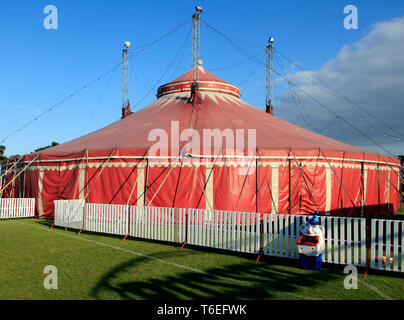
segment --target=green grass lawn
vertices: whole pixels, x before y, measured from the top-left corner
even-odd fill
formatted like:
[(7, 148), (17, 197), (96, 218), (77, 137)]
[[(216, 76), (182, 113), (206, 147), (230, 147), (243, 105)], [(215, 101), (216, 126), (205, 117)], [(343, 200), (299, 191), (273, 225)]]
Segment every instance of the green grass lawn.
[[(81, 233), (78, 237), (75, 232), (57, 228), (50, 230), (44, 221), (29, 219), (0, 221), (0, 299), (350, 299), (404, 299), (404, 275), (371, 272), (364, 281), (360, 272), (357, 290), (345, 290), (343, 283), (345, 276), (342, 266), (324, 265), (321, 271), (309, 271), (300, 269), (298, 260), (263, 258), (256, 264), (254, 255), (233, 255), (186, 246), (183, 250), (179, 250), (179, 245), (167, 244), (141, 240), (127, 239), (123, 244), (120, 238), (102, 235)], [(42, 284), (47, 275), (42, 271), (46, 265), (55, 265), (58, 270), (58, 290), (46, 290)]]

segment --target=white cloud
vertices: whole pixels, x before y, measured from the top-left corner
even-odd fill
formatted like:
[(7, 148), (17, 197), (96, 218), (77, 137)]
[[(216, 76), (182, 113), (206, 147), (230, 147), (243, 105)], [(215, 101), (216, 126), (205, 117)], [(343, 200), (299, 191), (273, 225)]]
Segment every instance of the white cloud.
[[(342, 47), (335, 58), (329, 60), (317, 70), (296, 73), (287, 77), (296, 85), (326, 105), (360, 130), (394, 154), (404, 154), (404, 16), (387, 22), (377, 23), (365, 37), (351, 45)], [(340, 125), (341, 120), (336, 120), (327, 131), (316, 131), (339, 140), (374, 151), (386, 153), (381, 149), (344, 123)], [(299, 90), (295, 90), (315, 126), (321, 128), (330, 123), (335, 117)], [(278, 97), (278, 108), (282, 110), (280, 117), (307, 127), (298, 114), (290, 92), (285, 92)], [(356, 112), (353, 111), (354, 107), (345, 100), (325, 92), (330, 90), (320, 82), (313, 78), (314, 77), (323, 81), (334, 88), (400, 133), (401, 141), (397, 141), (398, 134), (356, 107)]]

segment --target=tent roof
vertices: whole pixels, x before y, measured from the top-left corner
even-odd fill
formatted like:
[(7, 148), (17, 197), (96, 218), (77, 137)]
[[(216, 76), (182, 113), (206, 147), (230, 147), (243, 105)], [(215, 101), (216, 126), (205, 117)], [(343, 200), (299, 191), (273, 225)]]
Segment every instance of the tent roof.
[(176, 147), (169, 142), (175, 137), (172, 128), (178, 125), (179, 133), (188, 128), (194, 128), (202, 138), (205, 129), (217, 129), (221, 130), (230, 129), (234, 131), (243, 129), (246, 137), (248, 129), (256, 129), (256, 147), (264, 153), (278, 150), (283, 151), (291, 149), (312, 152), (319, 149), (326, 151), (346, 152), (360, 154), (377, 155), (361, 149), (313, 132), (278, 118), (252, 106), (240, 99), (239, 88), (215, 76), (201, 67), (199, 67), (200, 90), (200, 104), (189, 102), (192, 70), (188, 72), (171, 82), (159, 87), (157, 100), (140, 110), (103, 128), (86, 135), (40, 152), (41, 156), (53, 156), (60, 157), (85, 151), (107, 155), (113, 151), (136, 155), (141, 155), (157, 141), (156, 137), (164, 130), (167, 134), (170, 150)]

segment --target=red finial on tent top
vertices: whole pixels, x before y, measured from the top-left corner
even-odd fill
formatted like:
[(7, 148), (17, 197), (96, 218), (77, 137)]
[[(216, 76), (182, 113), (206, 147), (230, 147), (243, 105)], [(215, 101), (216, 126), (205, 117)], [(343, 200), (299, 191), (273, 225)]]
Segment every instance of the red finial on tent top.
[(268, 113), (272, 115), (273, 115), (273, 106), (271, 104), (267, 104), (269, 105), (266, 105), (266, 113)]
[(130, 109), (130, 104), (128, 101), (128, 105), (126, 107), (122, 107), (122, 115), (121, 119), (122, 119), (130, 115), (131, 114), (132, 114), (131, 110)]

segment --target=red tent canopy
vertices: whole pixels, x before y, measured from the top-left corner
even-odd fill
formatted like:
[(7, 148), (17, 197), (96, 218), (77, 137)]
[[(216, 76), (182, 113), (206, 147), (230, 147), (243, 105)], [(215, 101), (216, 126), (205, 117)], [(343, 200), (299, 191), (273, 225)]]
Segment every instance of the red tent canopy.
[[(318, 211), (322, 214), (360, 216), (382, 215), (398, 210), (399, 160), (391, 157), (381, 156), (318, 134), (280, 119), (252, 106), (240, 99), (240, 93), (237, 87), (217, 77), (199, 66), (199, 88), (192, 90), (192, 70), (158, 89), (157, 100), (139, 111), (92, 133), (37, 153), (26, 155), (24, 160), (26, 164), (35, 159), (30, 166), (7, 191), (7, 195), (30, 196), (37, 198), (37, 212), (39, 216), (53, 216), (53, 200), (62, 199), (85, 198), (87, 202), (179, 207), (204, 208), (234, 211), (308, 214)], [(19, 165), (17, 170), (22, 170), (23, 165)]]

